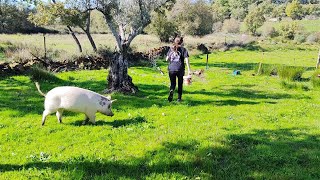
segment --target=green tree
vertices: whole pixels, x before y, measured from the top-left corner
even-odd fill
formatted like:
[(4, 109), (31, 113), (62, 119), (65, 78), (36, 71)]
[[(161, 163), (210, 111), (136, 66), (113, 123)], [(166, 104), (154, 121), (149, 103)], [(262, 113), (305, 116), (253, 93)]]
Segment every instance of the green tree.
[(208, 34), (212, 32), (213, 19), (212, 10), (210, 6), (205, 2), (201, 0), (194, 3), (189, 2), (191, 1), (186, 1), (182, 4), (176, 4), (172, 11), (174, 12), (171, 17), (172, 20), (176, 20), (179, 26), (178, 26), (180, 31), (185, 34), (192, 35), (198, 35), (200, 36)]
[[(58, 3), (54, 0), (52, 0), (53, 3), (46, 4), (39, 2), (37, 6), (37, 13), (31, 13), (29, 19), (33, 22), (38, 25), (48, 25), (53, 24), (59, 20), (63, 25), (66, 25), (68, 29), (71, 33), (78, 46), (80, 52), (82, 52), (82, 47), (71, 27), (80, 27), (85, 33), (94, 51), (97, 51), (97, 48), (93, 39), (90, 32), (91, 14), (92, 10), (90, 0), (86, 0), (82, 2), (77, 3), (73, 0), (69, 0), (64, 3), (58, 2)], [(73, 2), (77, 4), (76, 6), (72, 6)], [(70, 8), (65, 8), (67, 4)]]
[(79, 40), (78, 39), (72, 29), (72, 26), (75, 26), (75, 20), (77, 21), (83, 16), (78, 16), (79, 13), (77, 11), (70, 9), (66, 9), (64, 4), (62, 3), (52, 3), (45, 5), (44, 3), (40, 2), (39, 1), (36, 8), (37, 12), (35, 13), (30, 13), (29, 17), (28, 19), (35, 24), (39, 26), (43, 26), (50, 25), (54, 24), (57, 20), (60, 20), (62, 24), (66, 25), (77, 45), (79, 52), (82, 52), (82, 47)]
[(0, 33), (23, 33), (30, 32), (34, 31), (34, 25), (30, 22), (29, 22), (27, 18), (30, 11), (31, 10), (27, 7), (21, 4), (18, 4), (14, 2), (6, 0), (0, 0)]
[(287, 16), (290, 17), (295, 20), (297, 19), (301, 19), (303, 13), (302, 11), (302, 7), (299, 1), (297, 0), (293, 0), (290, 4), (289, 2), (285, 10)]
[(166, 15), (160, 12), (159, 12), (152, 14), (152, 23), (150, 24), (151, 32), (152, 32), (158, 36), (161, 42), (169, 42), (170, 37), (172, 37), (178, 32), (178, 28), (177, 24), (173, 21), (170, 21)]
[(263, 25), (265, 21), (265, 18), (263, 13), (263, 9), (259, 7), (255, 7), (257, 8), (252, 8), (249, 12), (244, 21), (245, 21), (245, 24), (248, 30), (251, 34), (256, 35), (256, 33), (257, 29)]
[(230, 7), (228, 1), (229, 0), (218, 0), (213, 3), (212, 7), (213, 21), (216, 22), (222, 22), (226, 19), (230, 18), (231, 12)]

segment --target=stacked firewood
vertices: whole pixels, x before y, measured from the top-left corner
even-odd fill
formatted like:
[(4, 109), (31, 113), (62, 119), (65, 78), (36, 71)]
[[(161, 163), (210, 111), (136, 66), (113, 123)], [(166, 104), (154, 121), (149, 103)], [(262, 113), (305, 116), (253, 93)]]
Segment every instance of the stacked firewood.
[[(34, 58), (30, 60), (21, 62), (8, 62), (0, 63), (0, 74), (22, 74), (26, 72), (30, 69), (35, 66), (42, 67), (47, 70), (51, 72), (59, 72), (79, 70), (96, 70), (109, 67), (109, 63), (112, 57), (110, 56), (88, 56), (78, 57), (75, 61), (70, 61), (66, 60), (61, 62), (49, 60), (39, 57), (34, 56)], [(139, 61), (151, 61), (161, 56), (164, 57), (168, 50), (169, 46), (165, 46), (153, 49), (145, 53), (141, 52), (137, 52), (129, 55), (129, 62), (133, 63)]]
[(7, 63), (9, 62), (1, 63), (0, 66), (0, 74), (21, 74), (28, 71), (30, 69), (35, 66), (42, 67), (47, 70), (53, 72), (73, 71), (76, 70), (95, 70), (103, 68), (108, 68), (109, 64), (109, 60), (104, 59), (101, 57), (96, 57), (88, 56), (86, 57), (80, 57), (74, 61), (65, 61), (61, 62), (49, 61), (39, 58), (35, 58), (28, 61), (20, 62), (13, 62)]

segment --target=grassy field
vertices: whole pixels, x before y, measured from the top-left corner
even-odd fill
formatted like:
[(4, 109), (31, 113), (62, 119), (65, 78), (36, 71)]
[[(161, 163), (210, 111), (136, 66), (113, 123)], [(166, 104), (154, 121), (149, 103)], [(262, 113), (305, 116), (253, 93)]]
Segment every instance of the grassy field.
[[(299, 26), (302, 27), (303, 32), (311, 33), (318, 32), (319, 32), (320, 26), (320, 19), (316, 20), (298, 20), (296, 21)], [(292, 20), (291, 18), (285, 18), (281, 21), (275, 22), (266, 21), (262, 27), (258, 28), (258, 32), (260, 32), (261, 33), (265, 27), (273, 27), (277, 30), (279, 30), (281, 25), (287, 24), (293, 21)], [(245, 23), (241, 23), (240, 31), (244, 33), (247, 31), (247, 27), (246, 27)]]
[[(169, 79), (150, 67), (130, 67), (129, 72), (140, 91), (135, 95), (112, 94), (112, 97), (119, 100), (113, 106), (114, 117), (97, 116), (97, 125), (80, 125), (85, 115), (73, 113), (65, 113), (62, 125), (58, 124), (55, 115), (49, 116), (45, 126), (41, 127), (41, 116), (43, 109), (43, 97), (39, 95), (32, 81), (26, 76), (1, 77), (0, 82), (0, 179), (320, 179), (320, 132), (319, 113), (314, 112), (320, 108), (320, 97), (318, 91), (307, 81), (299, 83), (309, 87), (308, 91), (283, 89), (279, 77), (263, 76), (253, 76), (253, 67), (262, 60), (265, 64), (282, 64), (303, 66), (309, 69), (305, 76), (312, 73), (317, 53), (316, 47), (289, 47), (282, 44), (272, 46), (254, 46), (245, 50), (234, 50), (226, 52), (216, 52), (210, 55), (209, 69), (204, 71), (204, 77), (193, 77), (193, 84), (184, 88), (183, 102), (167, 103), (167, 98)], [(98, 71), (89, 71), (69, 72), (56, 74), (59, 79), (40, 83), (45, 93), (55, 86), (72, 85), (100, 92), (105, 88), (107, 69)], [(204, 56), (192, 56), (191, 61), (192, 70), (202, 69), (206, 66)], [(242, 75), (233, 76), (231, 72), (236, 69), (241, 70)], [(167, 66), (160, 60), (160, 67), (165, 71)]]
[[(63, 58), (64, 55), (70, 57), (73, 55), (79, 55), (77, 47), (71, 35), (62, 35), (60, 34), (56, 35), (52, 34), (50, 35), (46, 35), (47, 48), (52, 51), (58, 51)], [(249, 41), (255, 38), (247, 35), (238, 35), (219, 33), (202, 37), (198, 37), (186, 36), (185, 39), (187, 46), (191, 47), (195, 50), (197, 45), (201, 43), (209, 45), (209, 44), (221, 42), (231, 42), (234, 40)], [(14, 34), (10, 35), (6, 34), (0, 34), (0, 48), (8, 43), (13, 44), (20, 44), (24, 46), (31, 47), (36, 47), (43, 51), (43, 34), (24, 35), (26, 34)], [(165, 45), (170, 45), (167, 43), (162, 43), (156, 36), (152, 35), (139, 35), (132, 43), (131, 48), (135, 51), (146, 52), (154, 48), (158, 48)], [(115, 48), (115, 41), (114, 37), (110, 34), (93, 34), (93, 37), (98, 48), (109, 48), (112, 52)], [(79, 34), (78, 37), (83, 47), (84, 54), (89, 54), (93, 52), (89, 42), (85, 34)], [(191, 51), (194, 54), (199, 52), (196, 52)]]
[[(320, 19), (316, 20), (300, 20), (296, 21), (299, 26), (303, 27), (303, 30), (306, 32), (319, 32), (320, 26)], [(276, 29), (280, 29), (280, 26), (286, 23), (288, 23), (292, 21), (292, 20), (285, 19), (285, 20), (278, 22), (265, 22), (263, 26), (259, 29), (263, 29), (264, 26), (272, 26), (276, 28)]]

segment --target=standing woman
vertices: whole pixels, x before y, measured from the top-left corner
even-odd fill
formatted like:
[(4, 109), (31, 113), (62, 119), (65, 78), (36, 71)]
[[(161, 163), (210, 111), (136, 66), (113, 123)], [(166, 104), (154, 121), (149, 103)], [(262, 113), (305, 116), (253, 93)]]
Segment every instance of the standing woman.
[(176, 85), (176, 79), (178, 79), (178, 97), (177, 101), (180, 102), (182, 99), (183, 77), (185, 73), (185, 62), (186, 62), (188, 70), (188, 75), (191, 75), (190, 65), (188, 57), (189, 57), (188, 51), (182, 46), (183, 40), (183, 38), (178, 36), (174, 40), (173, 46), (170, 48), (167, 54), (166, 61), (169, 61), (168, 70), (169, 72), (170, 84), (171, 82), (169, 95), (168, 98), (169, 103), (173, 100), (173, 96)]

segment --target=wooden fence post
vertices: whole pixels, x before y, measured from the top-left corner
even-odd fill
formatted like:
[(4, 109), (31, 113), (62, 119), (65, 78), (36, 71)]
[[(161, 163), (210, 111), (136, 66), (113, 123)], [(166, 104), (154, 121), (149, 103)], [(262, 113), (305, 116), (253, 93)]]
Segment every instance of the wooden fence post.
[(208, 63), (209, 53), (207, 51), (206, 60), (206, 69), (209, 69)]
[(45, 35), (47, 34), (43, 33), (44, 41), (44, 58), (47, 59), (47, 54), (46, 41), (46, 36)]

